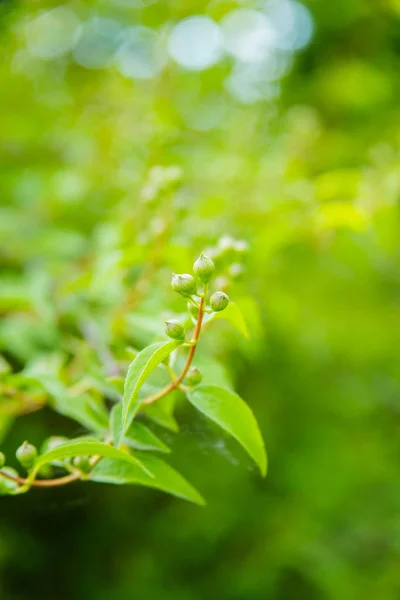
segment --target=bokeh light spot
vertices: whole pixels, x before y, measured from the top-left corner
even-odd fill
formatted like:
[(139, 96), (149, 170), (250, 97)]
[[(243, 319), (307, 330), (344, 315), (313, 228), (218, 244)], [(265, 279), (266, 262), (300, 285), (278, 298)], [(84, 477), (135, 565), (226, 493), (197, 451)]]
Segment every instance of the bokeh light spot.
[(74, 45), (79, 28), (80, 23), (78, 18), (72, 10), (64, 6), (55, 8), (42, 13), (38, 16), (28, 22), (25, 28), (26, 43), (29, 51), (32, 55), (42, 59), (53, 59), (61, 56), (67, 53)]
[(212, 19), (204, 16), (194, 16), (183, 20), (174, 27), (170, 35), (168, 43), (168, 49), (171, 56), (177, 63), (186, 68), (192, 70), (203, 70), (209, 68), (214, 65), (220, 60), (222, 53), (222, 44), (220, 28)]

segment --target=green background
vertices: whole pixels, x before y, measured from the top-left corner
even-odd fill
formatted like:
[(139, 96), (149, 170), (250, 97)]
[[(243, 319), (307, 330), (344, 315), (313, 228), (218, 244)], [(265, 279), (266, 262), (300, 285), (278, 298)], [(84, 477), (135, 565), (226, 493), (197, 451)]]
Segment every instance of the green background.
[[(249, 342), (221, 323), (203, 341), (211, 360), (210, 377), (220, 368), (255, 412), (266, 442), (270, 462), (268, 477), (262, 480), (242, 450), (185, 404), (177, 412), (180, 434), (160, 433), (172, 448), (171, 462), (201, 491), (208, 503), (204, 509), (145, 488), (82, 484), (0, 499), (0, 600), (72, 599), (275, 600), (397, 600), (400, 596), (400, 354), (399, 196), (400, 192), (400, 3), (396, 0), (305, 1), (313, 31), (303, 47), (280, 52), (287, 68), (272, 80), (266, 76), (269, 57), (262, 65), (254, 96), (237, 97), (228, 86), (236, 59), (226, 52), (210, 68), (190, 69), (167, 57), (166, 43), (177, 23), (200, 13), (220, 23), (235, 9), (268, 11), (267, 3), (218, 1), (76, 2), (63, 6), (82, 23), (97, 17), (113, 20), (116, 29), (142, 25), (159, 32), (162, 68), (148, 79), (126, 78), (112, 63), (118, 39), (95, 36), (84, 50), (99, 68), (92, 68), (75, 49), (60, 50), (57, 31), (47, 21), (34, 21), (57, 2), (1, 2), (0, 189), (1, 276), (0, 281), (0, 351), (17, 372), (37, 358), (77, 349), (77, 370), (98, 364), (84, 353), (88, 343), (79, 332), (82, 321), (96, 324), (102, 344), (118, 354), (126, 344), (139, 348), (159, 334), (165, 314), (186, 308), (169, 287), (170, 272), (188, 272), (197, 253), (227, 234), (249, 242), (245, 274), (228, 292), (241, 306), (253, 335)], [(11, 456), (23, 438), (39, 444), (50, 434), (80, 435), (81, 427), (46, 408), (14, 419), (1, 410), (2, 450)], [(182, 171), (182, 184), (165, 192), (148, 180), (150, 168), (177, 165)], [(121, 324), (116, 315), (134, 289), (134, 296)], [(69, 23), (57, 16), (62, 33)]]

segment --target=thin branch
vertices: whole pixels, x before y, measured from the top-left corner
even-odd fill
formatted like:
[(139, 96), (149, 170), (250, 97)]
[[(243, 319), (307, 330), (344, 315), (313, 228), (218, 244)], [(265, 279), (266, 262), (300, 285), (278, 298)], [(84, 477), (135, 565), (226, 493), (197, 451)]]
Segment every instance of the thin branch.
[[(32, 480), (18, 476), (12, 475), (0, 469), (0, 476), (4, 477), (17, 483), (23, 486), (26, 485), (34, 487), (45, 487), (45, 488), (62, 486), (84, 479), (81, 472), (77, 470), (70, 474), (59, 478), (51, 479), (35, 480), (37, 479)], [(101, 456), (96, 456), (91, 458), (91, 470), (95, 467), (101, 459)]]
[(35, 487), (53, 487), (65, 485), (81, 479), (81, 473), (75, 472), (69, 475), (62, 477), (54, 479), (42, 480), (36, 480), (29, 482), (27, 478), (25, 478), (18, 476), (14, 476), (1, 470), (0, 471), (0, 476), (4, 477), (17, 483), (21, 485), (25, 485), (28, 483)]
[(205, 300), (206, 290), (204, 290), (200, 303), (198, 317), (195, 330), (186, 362), (179, 376), (164, 388), (155, 394), (143, 400), (143, 405), (149, 405), (162, 398), (180, 386), (190, 367), (194, 358), (198, 341), (200, 337), (202, 324), (204, 313)]

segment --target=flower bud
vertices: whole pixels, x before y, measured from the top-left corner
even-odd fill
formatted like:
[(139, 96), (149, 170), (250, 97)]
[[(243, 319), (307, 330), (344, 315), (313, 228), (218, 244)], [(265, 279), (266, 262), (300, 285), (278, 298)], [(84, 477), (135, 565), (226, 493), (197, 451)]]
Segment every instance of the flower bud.
[(200, 371), (197, 367), (191, 367), (186, 375), (185, 379), (190, 386), (194, 386), (197, 385), (201, 382), (203, 377), (201, 372)]
[(221, 291), (217, 291), (211, 296), (210, 301), (210, 305), (213, 311), (218, 312), (223, 310), (227, 307), (229, 303), (229, 299), (228, 295)]
[(92, 467), (90, 461), (89, 457), (85, 456), (77, 456), (73, 458), (72, 463), (74, 467), (82, 472), (82, 473), (87, 474), (89, 473)]
[(165, 330), (167, 335), (171, 338), (177, 340), (183, 340), (185, 337), (185, 330), (181, 323), (173, 318), (169, 320), (165, 321)]
[(1, 470), (4, 466), (6, 461), (6, 457), (5, 457), (4, 453), (0, 452), (0, 468)]
[(173, 289), (180, 294), (184, 296), (191, 296), (197, 292), (197, 286), (195, 278), (189, 274), (174, 274), (172, 278), (171, 284)]
[[(2, 477), (0, 473), (0, 495), (8, 495), (14, 493), (18, 486), (18, 483), (6, 477)], [(15, 469), (8, 467), (3, 468), (3, 472), (12, 477), (17, 478), (19, 474)]]
[(214, 261), (203, 253), (201, 253), (198, 259), (194, 262), (193, 270), (195, 274), (202, 283), (208, 283), (211, 279), (213, 275), (215, 268)]
[(37, 456), (37, 448), (28, 442), (26, 441), (16, 450), (16, 457), (20, 464), (26, 469), (30, 469), (33, 465)]

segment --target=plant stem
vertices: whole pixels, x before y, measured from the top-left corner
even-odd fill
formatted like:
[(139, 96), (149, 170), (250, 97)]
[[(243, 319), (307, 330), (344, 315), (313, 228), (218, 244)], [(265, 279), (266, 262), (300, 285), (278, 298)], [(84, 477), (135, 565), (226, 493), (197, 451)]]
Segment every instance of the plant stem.
[[(79, 480), (81, 478), (81, 474), (79, 472), (75, 472), (66, 476), (54, 479), (42, 480), (34, 480), (29, 484), (35, 487), (53, 487), (65, 485)], [(14, 476), (0, 470), (0, 476), (1, 476), (18, 483), (21, 485), (26, 485), (29, 479), (18, 476)]]
[[(51, 479), (35, 480), (37, 479), (24, 478), (19, 476), (15, 476), (0, 470), (0, 475), (21, 485), (24, 486), (26, 485), (30, 487), (56, 487), (69, 484), (82, 479), (82, 472), (76, 471), (68, 475), (59, 478)], [(103, 457), (97, 456), (91, 458), (91, 468), (93, 469)]]
[(204, 311), (206, 291), (206, 286), (201, 297), (198, 316), (195, 330), (186, 362), (179, 376), (164, 388), (155, 394), (143, 400), (143, 405), (149, 405), (162, 398), (172, 391), (178, 388), (182, 382), (188, 371), (195, 355), (198, 341), (200, 337)]

